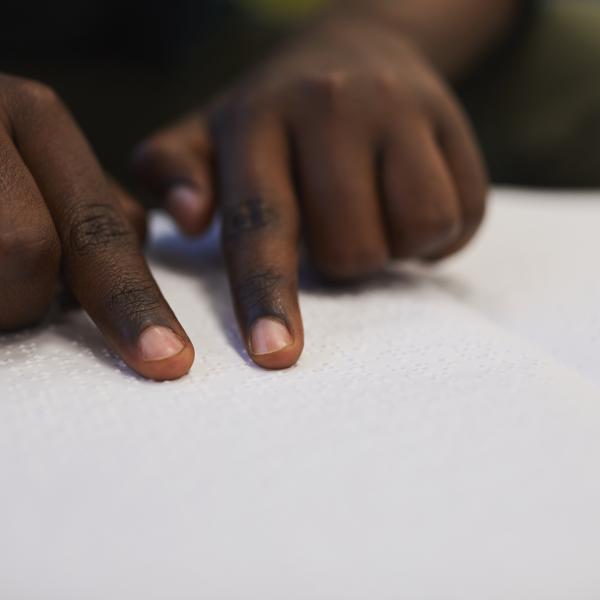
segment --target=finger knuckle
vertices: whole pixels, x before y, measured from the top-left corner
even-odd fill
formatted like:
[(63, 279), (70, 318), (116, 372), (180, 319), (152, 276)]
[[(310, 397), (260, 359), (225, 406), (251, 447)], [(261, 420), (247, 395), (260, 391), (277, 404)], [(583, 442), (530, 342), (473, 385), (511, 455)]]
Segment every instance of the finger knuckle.
[(69, 249), (78, 256), (85, 256), (102, 252), (113, 248), (130, 246), (135, 244), (136, 235), (124, 215), (115, 207), (109, 204), (99, 204), (82, 205), (73, 211), (68, 228), (68, 239)]
[(27, 79), (19, 77), (3, 75), (0, 96), (2, 106), (0, 116), (11, 131), (16, 127), (15, 123), (22, 119), (34, 120), (39, 115), (46, 115), (53, 110), (63, 110), (64, 106), (57, 92), (50, 86), (37, 80)]
[(40, 228), (31, 230), (0, 232), (0, 284), (4, 292), (0, 295), (0, 331), (10, 331), (20, 329), (35, 324), (46, 314), (54, 293), (59, 270), (60, 256), (60, 246), (55, 232), (49, 228)]
[(36, 80), (26, 79), (19, 79), (14, 82), (13, 92), (19, 102), (35, 108), (43, 108), (57, 106), (61, 105), (61, 100), (59, 95), (52, 87), (45, 83)]
[(321, 109), (336, 110), (340, 108), (344, 102), (350, 85), (350, 76), (346, 73), (342, 71), (331, 71), (329, 72), (310, 76), (305, 78), (300, 81), (300, 94), (308, 103)]
[(0, 232), (0, 271), (4, 274), (11, 273), (16, 267), (21, 277), (32, 277), (41, 272), (57, 268), (60, 255), (60, 246), (56, 234), (49, 227), (5, 231)]

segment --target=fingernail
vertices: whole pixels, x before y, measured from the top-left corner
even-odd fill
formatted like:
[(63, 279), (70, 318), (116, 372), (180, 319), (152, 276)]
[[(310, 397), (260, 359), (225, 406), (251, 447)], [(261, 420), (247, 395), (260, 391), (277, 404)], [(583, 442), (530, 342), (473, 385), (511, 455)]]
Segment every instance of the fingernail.
[(184, 346), (183, 342), (177, 337), (173, 331), (165, 327), (159, 326), (152, 326), (143, 331), (139, 339), (138, 344), (143, 360), (148, 362), (168, 359), (178, 354), (183, 350)]
[(293, 343), (293, 339), (287, 328), (283, 323), (276, 319), (270, 318), (261, 318), (252, 327), (250, 342), (250, 346), (251, 352), (255, 355), (264, 355), (273, 353), (281, 350), (289, 346)]
[(178, 223), (194, 223), (203, 214), (203, 201), (199, 192), (192, 185), (186, 184), (178, 184), (169, 190), (166, 199), (167, 207)]

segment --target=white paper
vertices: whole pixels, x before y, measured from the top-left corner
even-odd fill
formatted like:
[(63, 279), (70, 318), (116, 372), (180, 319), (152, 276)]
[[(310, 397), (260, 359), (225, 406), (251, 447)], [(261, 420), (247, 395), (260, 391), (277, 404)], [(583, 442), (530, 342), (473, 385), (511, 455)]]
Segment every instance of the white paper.
[(176, 383), (154, 384), (137, 378), (110, 355), (92, 324), (82, 314), (65, 315), (46, 328), (2, 338), (0, 352), (0, 600), (243, 600), (594, 599), (600, 598), (600, 379), (594, 365), (600, 355), (599, 285), (595, 270), (600, 244), (594, 230), (600, 214), (600, 198), (547, 197), (515, 191), (496, 194), (488, 224), (478, 241), (465, 254), (434, 270), (391, 274), (353, 291), (305, 290), (301, 300), (308, 344), (299, 366), (285, 372), (265, 372), (251, 366), (241, 351), (222, 268), (213, 240), (191, 244), (178, 240), (161, 218), (155, 224), (154, 272), (196, 347), (199, 359), (190, 376)]

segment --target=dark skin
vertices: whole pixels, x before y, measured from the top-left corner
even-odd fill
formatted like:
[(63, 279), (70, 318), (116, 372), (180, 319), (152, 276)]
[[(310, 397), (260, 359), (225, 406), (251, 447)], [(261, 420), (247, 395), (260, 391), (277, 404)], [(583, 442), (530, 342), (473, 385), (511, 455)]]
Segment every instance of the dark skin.
[[(450, 88), (450, 81), (467, 75), (473, 64), (507, 33), (515, 14), (515, 0), (493, 0), (482, 10), (480, 0), (411, 0), (405, 2), (357, 1), (334, 7), (283, 49), (205, 107), (149, 137), (134, 153), (134, 168), (143, 183), (160, 197), (185, 234), (201, 235), (218, 207), (223, 219), (223, 249), (241, 332), (253, 361), (272, 370), (294, 365), (305, 344), (298, 302), (298, 245), (304, 239), (313, 265), (328, 280), (346, 282), (373, 275), (395, 259), (439, 260), (463, 248), (475, 234), (484, 216), (487, 181), (482, 159), (467, 121)], [(104, 174), (80, 131), (59, 99), (41, 84), (4, 76), (0, 77), (0, 165), (0, 195), (12, 201), (1, 203), (0, 253), (2, 286), (0, 328), (10, 330), (32, 324), (46, 312), (60, 277), (129, 366), (145, 377), (158, 380), (179, 378), (192, 367), (194, 348), (153, 280), (140, 250), (139, 237), (143, 215), (133, 200)]]
[(188, 371), (194, 359), (193, 347), (162, 295), (147, 267), (140, 245), (140, 209), (122, 190), (107, 178), (66, 108), (50, 89), (41, 84), (1, 75), (0, 80), (0, 190), (1, 204), (0, 259), (1, 263), (0, 326), (3, 330), (14, 330), (34, 323), (45, 313), (53, 297), (59, 277), (99, 327), (108, 342), (130, 367), (145, 377), (162, 380), (176, 378)]

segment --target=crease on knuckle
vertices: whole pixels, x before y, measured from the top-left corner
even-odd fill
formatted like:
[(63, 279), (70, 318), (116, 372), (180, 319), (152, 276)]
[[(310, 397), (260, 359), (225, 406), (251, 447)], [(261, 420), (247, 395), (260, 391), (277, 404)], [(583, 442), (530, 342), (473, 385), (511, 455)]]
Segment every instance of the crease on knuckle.
[(74, 210), (68, 230), (68, 240), (69, 248), (80, 257), (100, 253), (114, 247), (126, 247), (135, 242), (135, 234), (124, 216), (113, 206), (106, 204), (93, 204)]
[(261, 232), (276, 227), (280, 222), (280, 218), (278, 213), (271, 204), (265, 201), (260, 196), (246, 201), (241, 202), (226, 210), (223, 221), (223, 238), (226, 245), (233, 242), (236, 242), (249, 235)]

